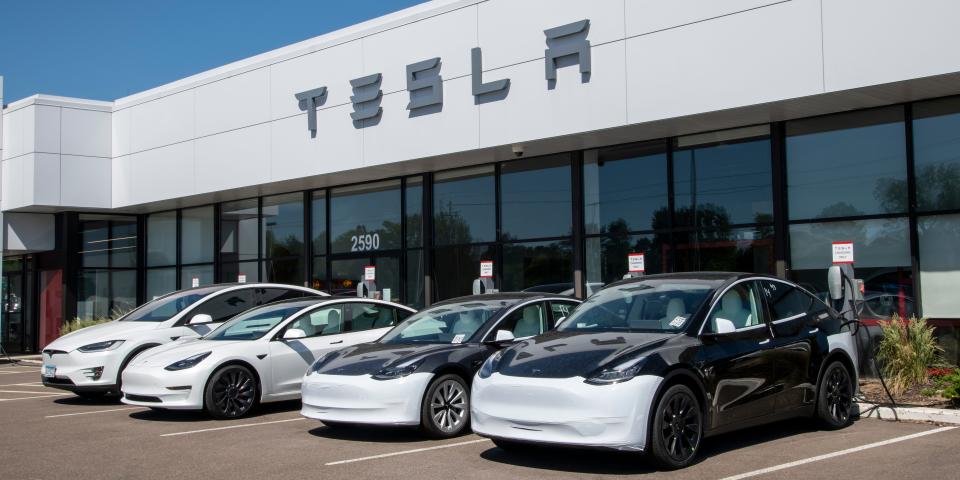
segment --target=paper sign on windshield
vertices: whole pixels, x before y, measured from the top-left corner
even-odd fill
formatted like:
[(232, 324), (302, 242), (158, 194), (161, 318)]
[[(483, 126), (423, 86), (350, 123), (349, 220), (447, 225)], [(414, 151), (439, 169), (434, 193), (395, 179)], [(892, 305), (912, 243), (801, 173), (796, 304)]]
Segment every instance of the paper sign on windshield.
[(459, 344), (462, 343), (465, 338), (465, 334), (457, 334), (457, 335), (453, 337), (451, 343), (455, 344)]

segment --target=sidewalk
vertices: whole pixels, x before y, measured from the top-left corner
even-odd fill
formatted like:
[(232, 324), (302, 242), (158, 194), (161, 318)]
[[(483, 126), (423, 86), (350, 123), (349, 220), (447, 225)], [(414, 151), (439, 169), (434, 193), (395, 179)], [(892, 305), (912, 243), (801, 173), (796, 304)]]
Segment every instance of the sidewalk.
[(882, 420), (895, 421), (928, 422), (930, 423), (960, 425), (960, 410), (919, 407), (901, 407), (893, 408), (889, 406), (880, 406), (875, 408), (872, 404), (858, 402), (856, 405), (859, 412), (866, 412), (865, 418), (874, 418)]
[(12, 355), (8, 357), (6, 356), (0, 357), (0, 365), (4, 365), (12, 363), (11, 360), (18, 362), (24, 365), (38, 366), (42, 364), (42, 355)]

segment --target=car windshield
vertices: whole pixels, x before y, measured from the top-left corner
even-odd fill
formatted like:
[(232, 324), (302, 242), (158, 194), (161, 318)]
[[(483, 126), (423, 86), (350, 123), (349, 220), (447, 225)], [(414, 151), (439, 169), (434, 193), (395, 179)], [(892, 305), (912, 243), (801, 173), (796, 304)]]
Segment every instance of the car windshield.
[(387, 344), (424, 343), (437, 343), (441, 344), (465, 342), (473, 336), (483, 325), (490, 318), (503, 308), (514, 303), (506, 300), (484, 300), (439, 305), (420, 312), (412, 316), (387, 333), (379, 342)]
[(205, 340), (219, 340), (223, 341), (244, 340), (255, 340), (262, 337), (279, 324), (305, 307), (301, 302), (288, 304), (272, 305), (254, 309), (241, 314), (228, 321), (204, 337)]
[(556, 329), (560, 331), (577, 332), (583, 331), (596, 332), (606, 332), (610, 331), (667, 333), (681, 331), (686, 327), (692, 315), (708, 297), (710, 293), (722, 283), (721, 281), (681, 279), (665, 279), (661, 280), (648, 280), (609, 287), (588, 298)]
[(220, 291), (226, 287), (207, 287), (176, 292), (153, 300), (132, 311), (118, 320), (123, 321), (156, 322), (163, 322), (175, 316), (198, 301), (213, 293)]

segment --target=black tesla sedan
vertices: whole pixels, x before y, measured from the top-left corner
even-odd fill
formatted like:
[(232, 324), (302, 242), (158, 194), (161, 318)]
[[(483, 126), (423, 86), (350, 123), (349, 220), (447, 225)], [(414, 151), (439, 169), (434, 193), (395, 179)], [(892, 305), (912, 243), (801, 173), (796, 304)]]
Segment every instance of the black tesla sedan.
[(470, 425), (469, 390), (474, 374), (487, 357), (514, 341), (543, 333), (568, 314), (580, 301), (568, 297), (539, 293), (503, 293), (463, 297), (438, 303), (412, 316), (388, 332), (378, 341), (346, 348), (321, 356), (308, 371), (302, 383), (302, 416), (323, 421), (328, 427), (348, 424), (419, 425), (424, 433), (434, 437), (450, 437), (462, 433)]
[(553, 331), (521, 342), (490, 357), (479, 371), (472, 390), (472, 419), (474, 432), (493, 439), (498, 446), (509, 449), (532, 443), (606, 448), (647, 452), (661, 468), (682, 468), (695, 459), (703, 437), (789, 417), (814, 416), (830, 429), (849, 425), (857, 376), (855, 343), (850, 330), (833, 310), (815, 296), (791, 282), (770, 276), (730, 273), (657, 274), (613, 283), (589, 298)]

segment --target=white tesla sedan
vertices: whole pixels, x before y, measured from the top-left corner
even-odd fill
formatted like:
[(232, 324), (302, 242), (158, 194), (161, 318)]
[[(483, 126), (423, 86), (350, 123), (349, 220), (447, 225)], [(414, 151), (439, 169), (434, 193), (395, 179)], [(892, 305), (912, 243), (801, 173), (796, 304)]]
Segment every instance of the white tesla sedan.
[(161, 409), (204, 410), (216, 418), (236, 418), (245, 415), (258, 403), (288, 400), (300, 398), (301, 382), (307, 368), (322, 354), (341, 348), (378, 339), (394, 325), (416, 312), (409, 307), (389, 302), (364, 298), (326, 297), (282, 301), (252, 309), (232, 319), (201, 339), (176, 342), (156, 348), (135, 358), (123, 373), (123, 403)]
[(62, 336), (45, 347), (42, 352), (41, 378), (44, 385), (71, 391), (83, 397), (100, 397), (110, 393), (119, 393), (121, 373), (133, 357), (146, 350), (179, 339), (200, 337), (230, 318), (255, 306), (285, 299), (328, 295), (319, 291), (297, 286), (257, 283), (253, 284), (224, 284), (207, 286), (178, 291), (150, 301), (116, 320), (87, 328)]

